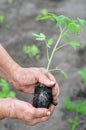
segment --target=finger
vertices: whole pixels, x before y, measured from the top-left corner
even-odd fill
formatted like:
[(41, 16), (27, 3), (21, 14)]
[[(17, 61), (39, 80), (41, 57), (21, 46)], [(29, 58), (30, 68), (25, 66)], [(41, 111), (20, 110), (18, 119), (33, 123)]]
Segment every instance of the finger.
[(51, 111), (51, 116), (52, 114), (53, 113), (55, 109), (55, 105), (51, 104), (49, 108), (50, 113)]
[[(53, 75), (52, 74), (48, 73), (48, 75), (47, 75), (49, 79), (53, 80), (53, 81), (55, 81), (55, 85), (53, 86), (55, 90), (54, 90), (54, 95), (56, 95), (56, 94), (59, 96), (59, 94), (60, 92), (59, 92), (59, 86), (58, 83), (56, 81)], [(57, 92), (58, 92), (58, 95)], [(58, 91), (57, 90), (58, 90)], [(56, 93), (55, 93), (56, 92)]]
[(35, 115), (34, 116), (35, 118), (39, 118), (47, 116), (49, 116), (51, 113), (48, 109), (44, 108), (37, 108), (35, 111)]
[(56, 83), (52, 88), (53, 101), (54, 105), (58, 104), (57, 103), (57, 99), (58, 97), (60, 92), (59, 91), (59, 86), (54, 77), (52, 74), (48, 73), (48, 75), (47, 75), (50, 79), (55, 81)]
[(41, 73), (40, 73), (38, 78), (38, 82), (39, 82), (45, 85), (50, 87), (54, 85), (55, 83), (55, 82), (49, 79), (45, 74)]
[(50, 107), (49, 106), (49, 111), (52, 113), (50, 115), (40, 118), (33, 119), (33, 120), (28, 123), (28, 124), (32, 126), (42, 122), (44, 122), (48, 120), (49, 120), (50, 116), (53, 114), (55, 107), (52, 103)]
[(49, 120), (49, 116), (45, 116), (45, 117), (34, 119), (28, 123), (27, 124), (32, 126), (42, 122), (44, 122), (48, 120)]
[(56, 83), (56, 80), (54, 76), (52, 74), (48, 72), (47, 74), (46, 74), (49, 79), (55, 81)]

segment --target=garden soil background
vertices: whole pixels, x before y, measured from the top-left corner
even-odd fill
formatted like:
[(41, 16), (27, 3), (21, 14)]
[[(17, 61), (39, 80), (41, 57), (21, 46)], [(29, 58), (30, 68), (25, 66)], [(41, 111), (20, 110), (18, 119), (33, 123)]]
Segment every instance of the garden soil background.
[[(49, 11), (57, 13), (59, 15), (64, 15), (75, 18), (79, 17), (85, 19), (86, 19), (86, 0), (30, 0), (13, 0), (13, 4), (8, 4), (7, 0), (0, 0), (0, 14), (1, 14), (5, 15), (5, 19), (4, 23), (0, 28), (0, 43), (5, 47), (8, 52), (17, 63), (24, 67), (42, 67), (40, 66), (46, 67), (47, 62), (46, 58), (45, 47), (39, 43), (35, 41), (32, 35), (32, 32), (38, 33), (42, 32), (46, 34), (49, 38), (53, 36), (56, 40), (56, 37), (58, 37), (58, 30), (56, 30), (55, 26), (49, 22), (46, 23), (40, 22), (35, 21), (35, 17), (40, 13), (41, 9), (45, 9), (43, 8), (49, 9)], [(64, 108), (64, 99), (67, 97), (72, 97), (73, 100), (83, 99), (86, 100), (86, 96), (83, 97), (83, 90), (84, 92), (86, 86), (82, 83), (81, 78), (78, 74), (78, 70), (86, 66), (86, 27), (84, 33), (82, 33), (79, 39), (79, 40), (83, 43), (81, 47), (76, 50), (74, 50), (70, 47), (68, 46), (57, 53), (52, 63), (52, 68), (58, 65), (61, 68), (65, 70), (68, 74), (68, 79), (65, 79), (61, 74), (57, 72), (53, 73), (57, 80), (59, 84), (60, 88), (60, 95), (58, 99), (58, 105), (55, 110), (51, 118), (46, 122), (39, 124), (35, 126), (28, 126), (22, 122), (17, 120), (9, 119), (5, 119), (1, 121), (0, 122), (0, 130), (48, 130), (46, 129), (53, 130), (70, 130), (72, 126), (68, 123), (68, 119), (73, 117), (74, 113), (70, 112), (67, 112)], [(22, 49), (25, 44), (29, 45), (36, 44), (40, 48), (41, 52), (41, 59), (37, 61), (30, 59), (27, 55), (26, 56), (22, 50)], [(17, 93), (17, 98), (27, 101), (31, 99), (32, 99), (32, 95), (24, 94), (15, 90), (12, 86), (11, 88)], [(81, 125), (76, 129), (79, 130), (86, 130), (86, 118), (82, 116), (80, 118)], [(6, 28), (5, 24), (9, 24), (10, 28)], [(78, 94), (82, 92), (81, 96)]]

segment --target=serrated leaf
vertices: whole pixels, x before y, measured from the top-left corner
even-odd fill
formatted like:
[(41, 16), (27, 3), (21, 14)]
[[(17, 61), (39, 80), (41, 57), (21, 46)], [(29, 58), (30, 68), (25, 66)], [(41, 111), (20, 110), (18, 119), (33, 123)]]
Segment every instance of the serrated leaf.
[(70, 18), (66, 17), (65, 22), (66, 27), (67, 26), (72, 23), (73, 23), (73, 20)]
[(44, 41), (46, 38), (45, 34), (41, 33), (40, 34), (32, 33), (32, 35), (36, 37), (36, 40), (40, 41)]
[(69, 26), (69, 30), (71, 34), (72, 33), (76, 30), (75, 29), (76, 24), (75, 23), (71, 23)]
[(47, 12), (49, 11), (47, 9), (43, 9), (41, 12), (41, 14), (36, 17), (36, 20), (40, 20), (38, 21), (43, 20), (56, 20), (57, 15), (54, 13)]
[(76, 35), (78, 36), (80, 34), (81, 28), (79, 24), (76, 24), (75, 29)]
[(51, 37), (49, 40), (48, 38), (47, 47), (49, 47), (50, 48), (54, 41), (53, 37), (52, 39)]
[(76, 48), (77, 47), (81, 45), (81, 43), (77, 41), (76, 41), (71, 41), (67, 43), (74, 48), (75, 50)]
[(59, 16), (58, 15), (56, 19), (57, 23), (58, 27), (59, 26), (63, 24), (65, 22), (65, 18), (67, 18), (63, 15)]
[(78, 18), (78, 20), (81, 26), (84, 27), (86, 24), (86, 20)]
[(67, 42), (70, 42), (71, 40), (70, 35), (66, 33), (65, 35), (64, 35)]

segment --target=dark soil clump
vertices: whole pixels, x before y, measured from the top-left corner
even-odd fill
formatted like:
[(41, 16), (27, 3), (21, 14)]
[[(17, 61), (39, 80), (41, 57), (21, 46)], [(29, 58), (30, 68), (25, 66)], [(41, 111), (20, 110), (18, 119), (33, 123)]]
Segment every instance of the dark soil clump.
[(33, 106), (35, 106), (37, 108), (48, 108), (53, 101), (52, 94), (52, 88), (44, 86), (45, 85), (40, 86), (40, 85), (36, 87), (33, 101)]

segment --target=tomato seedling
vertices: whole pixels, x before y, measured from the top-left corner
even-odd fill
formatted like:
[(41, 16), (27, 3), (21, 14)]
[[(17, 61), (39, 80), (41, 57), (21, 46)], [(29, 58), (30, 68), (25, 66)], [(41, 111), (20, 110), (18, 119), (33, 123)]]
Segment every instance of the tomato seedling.
[[(59, 16), (54, 13), (50, 13), (46, 10), (43, 10), (41, 14), (35, 19), (38, 20), (49, 20), (54, 21), (54, 22), (56, 25), (57, 29), (59, 29), (59, 35), (57, 35), (57, 39), (55, 43), (54, 40), (51, 36), (48, 40), (47, 37), (44, 33), (36, 34), (37, 33), (33, 33), (33, 36), (35, 36), (36, 40), (41, 42), (41, 41), (45, 43), (47, 52), (47, 59), (48, 63), (47, 61), (46, 73), (58, 70), (59, 71), (66, 77), (67, 77), (67, 74), (61, 69), (59, 67), (51, 68), (51, 64), (54, 57), (54, 54), (59, 51), (59, 49), (63, 48), (64, 46), (69, 45), (74, 49), (77, 49), (75, 48), (81, 45), (81, 42), (74, 39), (72, 39), (72, 35), (79, 36), (81, 31), (82, 31), (85, 25), (86, 25), (86, 21), (83, 19), (78, 18), (76, 19), (70, 18), (63, 15), (61, 15)], [(49, 92), (47, 93), (47, 90), (45, 89), (44, 93), (43, 90), (45, 86), (42, 84), (38, 85), (42, 87), (39, 87), (40, 91), (40, 93), (36, 90), (35, 89), (34, 101), (34, 103), (33, 101), (35, 107), (49, 107), (50, 104), (53, 103), (53, 100), (51, 101), (52, 100), (49, 101), (50, 97), (48, 96), (48, 94), (49, 93), (51, 96), (51, 100), (52, 99), (52, 91), (51, 94)], [(63, 43), (60, 41), (64, 38), (65, 39), (64, 43)], [(49, 52), (50, 47), (52, 49), (52, 53), (51, 51)], [(36, 89), (38, 89), (37, 86)], [(48, 98), (49, 97), (49, 98), (48, 100), (47, 96)], [(51, 87), (50, 90), (51, 91)], [(48, 102), (48, 106), (47, 104)]]

